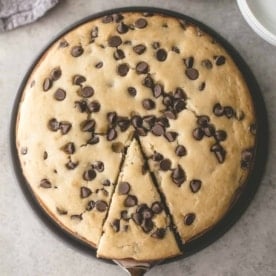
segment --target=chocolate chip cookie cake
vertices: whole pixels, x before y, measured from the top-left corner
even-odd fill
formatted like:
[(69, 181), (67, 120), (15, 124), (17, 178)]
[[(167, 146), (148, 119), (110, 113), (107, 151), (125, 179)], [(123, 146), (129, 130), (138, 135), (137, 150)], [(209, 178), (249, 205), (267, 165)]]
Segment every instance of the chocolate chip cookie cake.
[(116, 259), (132, 259), (138, 261), (151, 261), (164, 259), (182, 254), (182, 246), (213, 228), (225, 215), (246, 182), (254, 158), (256, 134), (254, 106), (247, 86), (238, 68), (225, 49), (209, 35), (193, 24), (167, 15), (156, 13), (123, 12), (119, 14), (110, 14), (92, 19), (74, 28), (55, 41), (45, 52), (34, 67), (24, 87), (19, 106), (16, 125), (16, 144), (22, 172), (34, 195), (47, 214), (62, 228), (79, 239), (96, 248), (98, 257)]

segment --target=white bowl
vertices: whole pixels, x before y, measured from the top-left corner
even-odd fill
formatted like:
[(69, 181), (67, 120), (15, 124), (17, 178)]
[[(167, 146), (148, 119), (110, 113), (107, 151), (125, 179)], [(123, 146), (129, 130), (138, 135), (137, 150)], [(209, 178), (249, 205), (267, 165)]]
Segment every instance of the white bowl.
[(256, 33), (268, 42), (275, 46), (276, 46), (276, 0), (237, 0), (238, 5), (243, 16), (247, 22)]

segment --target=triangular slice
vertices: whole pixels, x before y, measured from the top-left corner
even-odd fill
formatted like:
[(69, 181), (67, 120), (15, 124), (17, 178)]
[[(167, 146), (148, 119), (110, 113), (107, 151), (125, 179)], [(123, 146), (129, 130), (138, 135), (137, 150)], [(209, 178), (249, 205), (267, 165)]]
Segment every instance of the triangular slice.
[(113, 196), (108, 215), (103, 228), (103, 233), (98, 246), (97, 256), (100, 257), (114, 259), (133, 259), (137, 261), (153, 261), (175, 256), (181, 253), (179, 249), (173, 233), (171, 229), (171, 222), (165, 211), (159, 194), (145, 165), (138, 141), (134, 139), (129, 147), (122, 170), (119, 176), (117, 185)]

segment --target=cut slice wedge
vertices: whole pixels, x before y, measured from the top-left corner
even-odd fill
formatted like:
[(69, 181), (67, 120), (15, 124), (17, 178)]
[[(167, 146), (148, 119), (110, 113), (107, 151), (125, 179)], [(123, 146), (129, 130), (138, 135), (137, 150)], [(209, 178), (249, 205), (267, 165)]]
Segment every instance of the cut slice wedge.
[(132, 259), (136, 261), (153, 261), (175, 256), (181, 254), (171, 227), (171, 222), (169, 217), (166, 213), (158, 191), (153, 182), (144, 160), (138, 141), (134, 139), (129, 147), (122, 169), (119, 176), (117, 185), (114, 192), (108, 215), (103, 228), (103, 234), (98, 245), (97, 256), (107, 258), (120, 260), (125, 259)]

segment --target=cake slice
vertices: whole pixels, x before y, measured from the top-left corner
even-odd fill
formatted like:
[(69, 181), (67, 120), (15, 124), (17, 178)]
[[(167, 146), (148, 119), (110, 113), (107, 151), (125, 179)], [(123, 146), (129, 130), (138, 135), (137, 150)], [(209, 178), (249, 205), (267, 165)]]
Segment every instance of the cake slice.
[(175, 256), (181, 253), (178, 247), (174, 234), (171, 229), (171, 222), (169, 217), (166, 213), (159, 194), (153, 182), (142, 155), (138, 141), (135, 138), (130, 145), (121, 171), (119, 176), (117, 185), (113, 196), (108, 215), (103, 228), (103, 234), (98, 245), (97, 257), (116, 259), (133, 259), (137, 261), (153, 261), (167, 258)]

